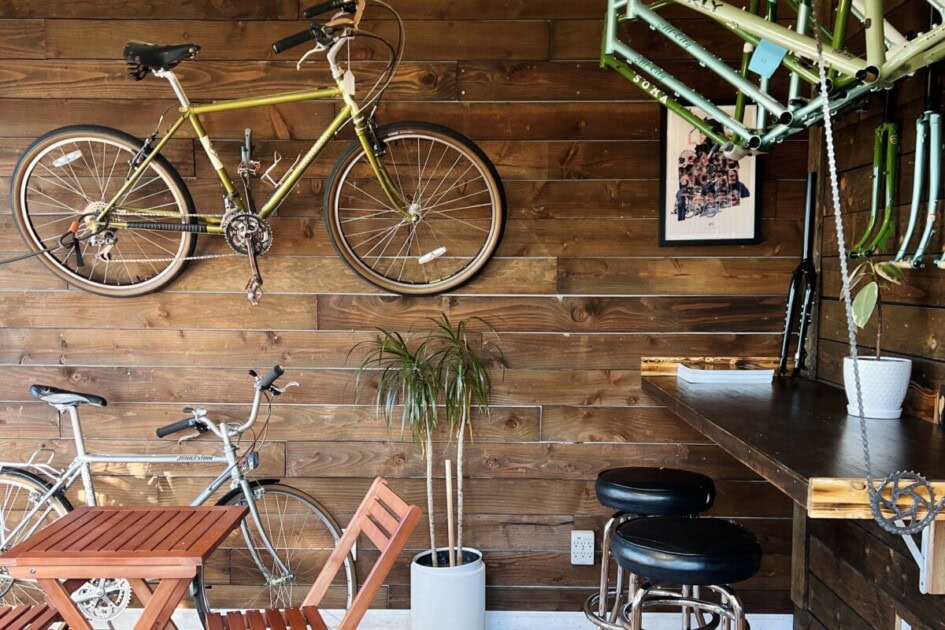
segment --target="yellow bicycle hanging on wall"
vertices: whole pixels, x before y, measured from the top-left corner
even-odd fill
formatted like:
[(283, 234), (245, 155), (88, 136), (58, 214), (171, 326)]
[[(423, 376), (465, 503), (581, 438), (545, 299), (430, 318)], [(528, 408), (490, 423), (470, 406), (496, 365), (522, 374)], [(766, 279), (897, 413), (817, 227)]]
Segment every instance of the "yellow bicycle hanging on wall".
[[(247, 256), (252, 274), (245, 293), (254, 304), (262, 295), (262, 279), (256, 259), (272, 245), (272, 232), (268, 221), (331, 139), (350, 121), (357, 137), (337, 161), (325, 185), (324, 213), (328, 234), (338, 254), (352, 270), (381, 289), (402, 294), (433, 294), (451, 290), (472, 279), (495, 253), (505, 224), (504, 189), (492, 163), (474, 143), (451, 129), (432, 124), (404, 122), (377, 127), (368, 108), (376, 103), (395, 73), (401, 57), (403, 25), (399, 15), (383, 1), (373, 3), (390, 11), (400, 25), (401, 39), (396, 48), (378, 36), (358, 29), (366, 0), (330, 0), (303, 12), (306, 19), (330, 11), (338, 11), (327, 23), (312, 22), (308, 29), (272, 44), (276, 53), (313, 41), (317, 44), (299, 60), (298, 68), (311, 54), (324, 50), (336, 86), (259, 97), (195, 104), (190, 102), (172, 68), (200, 52), (196, 44), (162, 46), (130, 41), (124, 51), (133, 78), (140, 80), (150, 74), (168, 81), (179, 103), (179, 117), (158, 140), (158, 129), (143, 142), (116, 129), (84, 125), (57, 129), (36, 140), (22, 153), (13, 175), (11, 193), (15, 223), (30, 248), (53, 273), (79, 288), (112, 297), (136, 296), (161, 289), (177, 277), (191, 259), (215, 256), (195, 256), (197, 234), (222, 235), (237, 255)], [(274, 192), (257, 210), (249, 183), (260, 165), (252, 159), (249, 129), (239, 171), (244, 190), (241, 196), (201, 123), (201, 116), (217, 112), (324, 99), (341, 99), (339, 111), (311, 147), (276, 184)], [(161, 151), (188, 121), (223, 187), (223, 213), (197, 214), (187, 186)], [(355, 74), (338, 62), (339, 52), (361, 35), (383, 41), (392, 55), (385, 71), (360, 103), (355, 99)]]

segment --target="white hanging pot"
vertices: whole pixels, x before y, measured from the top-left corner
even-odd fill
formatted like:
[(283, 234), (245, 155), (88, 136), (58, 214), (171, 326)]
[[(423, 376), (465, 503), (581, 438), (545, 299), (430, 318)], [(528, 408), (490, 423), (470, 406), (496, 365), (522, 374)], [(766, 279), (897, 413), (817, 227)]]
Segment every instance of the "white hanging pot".
[(463, 548), (464, 565), (449, 567), (447, 550), (441, 547), (437, 552), (438, 568), (431, 567), (431, 551), (427, 550), (416, 555), (411, 564), (411, 630), (485, 630), (485, 565), (480, 551), (470, 548)]
[[(910, 379), (912, 363), (909, 359), (894, 357), (884, 357), (878, 360), (874, 357), (859, 356), (858, 361), (864, 411), (864, 415), (869, 418), (896, 419), (900, 417)], [(845, 357), (843, 367), (844, 382), (848, 403), (848, 414), (859, 415), (853, 369), (853, 360), (849, 357)]]

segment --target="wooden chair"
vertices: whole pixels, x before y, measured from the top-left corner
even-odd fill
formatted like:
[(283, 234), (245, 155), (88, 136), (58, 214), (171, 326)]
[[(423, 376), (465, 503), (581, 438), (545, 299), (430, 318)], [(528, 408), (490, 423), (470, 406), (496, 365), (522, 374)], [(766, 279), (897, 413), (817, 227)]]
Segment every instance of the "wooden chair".
[(388, 488), (386, 480), (377, 477), (300, 607), (281, 610), (270, 609), (259, 611), (229, 612), (225, 614), (208, 614), (207, 627), (211, 630), (326, 630), (326, 626), (317, 608), (348, 554), (362, 532), (378, 547), (380, 555), (341, 621), (338, 630), (355, 630), (369, 607), (416, 525), (421, 513), (420, 507), (407, 504)]
[(4, 630), (47, 630), (52, 626), (63, 627), (59, 613), (53, 608), (47, 605), (28, 606), (22, 605), (13, 607), (0, 607), (0, 627)]

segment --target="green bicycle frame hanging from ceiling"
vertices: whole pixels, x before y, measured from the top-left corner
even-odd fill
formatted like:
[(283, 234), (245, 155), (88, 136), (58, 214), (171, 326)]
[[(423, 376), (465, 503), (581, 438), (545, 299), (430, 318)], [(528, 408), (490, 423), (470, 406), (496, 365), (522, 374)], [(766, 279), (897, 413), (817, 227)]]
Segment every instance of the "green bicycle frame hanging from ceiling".
[[(787, 0), (797, 17), (792, 29), (777, 23), (776, 0), (752, 0), (747, 10), (719, 0), (656, 0), (648, 4), (638, 0), (608, 0), (601, 52), (601, 65), (616, 71), (720, 146), (732, 157), (767, 151), (779, 142), (822, 121), (822, 101), (827, 98), (832, 115), (857, 105), (873, 91), (886, 89), (900, 79), (945, 58), (945, 27), (941, 23), (908, 41), (884, 19), (883, 0), (839, 0), (832, 31), (820, 24), (824, 58), (831, 73), (830, 92), (803, 99), (801, 83), (816, 86), (817, 44), (811, 32), (814, 27), (811, 0)], [(646, 57), (619, 37), (620, 25), (633, 21), (642, 22), (661, 34), (734, 89), (735, 112), (729, 116), (721, 107)], [(735, 70), (658, 13), (669, 5), (680, 5), (714, 20), (745, 43), (740, 68)], [(864, 23), (866, 58), (856, 57), (845, 49), (850, 17)], [(787, 102), (781, 103), (768, 92), (770, 75), (779, 68), (790, 73)], [(744, 125), (745, 102), (757, 104), (759, 113), (755, 127)], [(945, 6), (940, 0), (928, 0), (941, 15)], [(688, 109), (690, 105), (701, 110), (707, 120)], [(750, 79), (749, 72), (761, 74), (757, 84)]]

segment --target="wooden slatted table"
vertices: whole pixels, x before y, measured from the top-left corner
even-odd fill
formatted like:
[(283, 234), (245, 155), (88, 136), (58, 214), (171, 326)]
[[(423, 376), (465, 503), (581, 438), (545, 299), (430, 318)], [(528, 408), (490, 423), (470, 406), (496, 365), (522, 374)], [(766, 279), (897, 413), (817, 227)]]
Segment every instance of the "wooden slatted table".
[[(171, 624), (170, 618), (197, 572), (210, 554), (239, 523), (248, 510), (244, 507), (217, 506), (195, 507), (83, 507), (71, 512), (0, 556), (0, 565), (6, 565), (11, 577), (36, 580), (53, 606), (57, 608), (72, 630), (92, 628), (70, 598), (66, 585), (94, 578), (125, 578), (144, 605), (144, 612), (134, 628), (161, 630)], [(161, 580), (153, 593), (147, 579)]]

